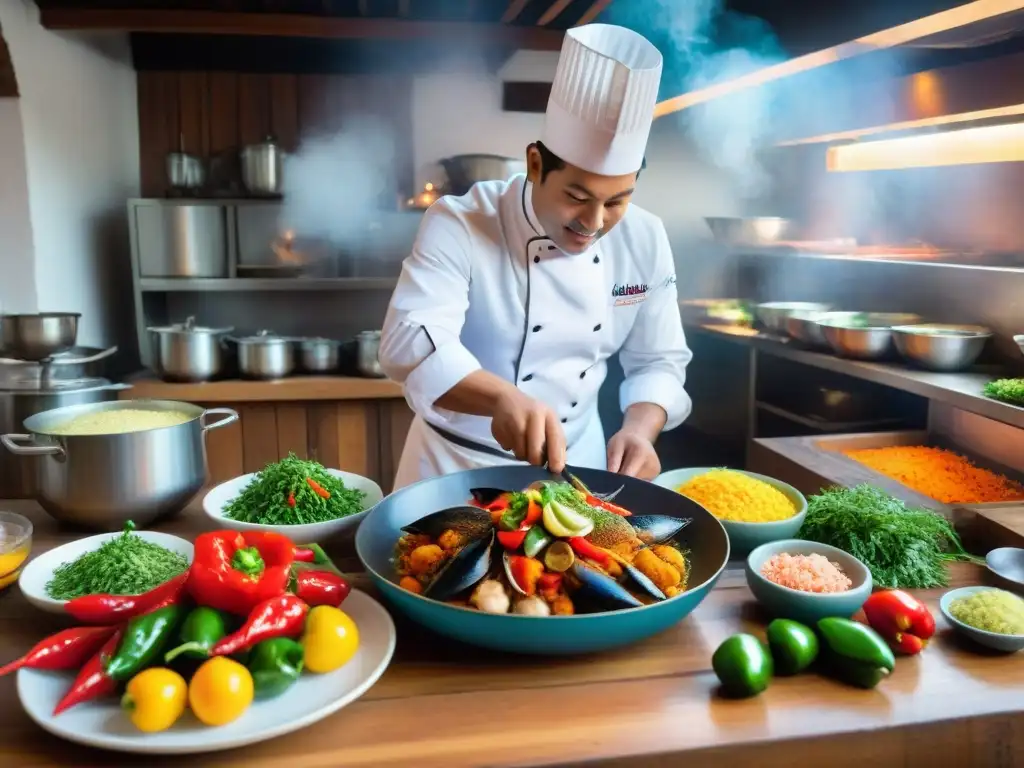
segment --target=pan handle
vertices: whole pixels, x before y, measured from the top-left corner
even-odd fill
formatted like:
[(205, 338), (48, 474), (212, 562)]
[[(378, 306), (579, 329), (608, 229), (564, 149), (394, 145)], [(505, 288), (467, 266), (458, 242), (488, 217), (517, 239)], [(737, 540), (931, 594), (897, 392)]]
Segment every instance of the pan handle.
[(0, 441), (7, 450), (17, 455), (28, 456), (64, 455), (63, 448), (59, 445), (23, 445), (20, 443), (30, 443), (34, 441), (32, 435), (24, 434), (6, 434), (0, 436)]

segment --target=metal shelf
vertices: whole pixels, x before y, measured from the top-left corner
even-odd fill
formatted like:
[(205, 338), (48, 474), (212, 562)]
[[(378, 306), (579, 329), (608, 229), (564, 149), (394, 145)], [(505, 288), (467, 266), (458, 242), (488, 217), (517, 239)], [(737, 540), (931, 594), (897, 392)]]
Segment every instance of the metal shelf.
[(398, 277), (342, 277), (338, 278), (143, 278), (139, 281), (142, 292), (236, 292), (287, 291), (299, 292), (308, 291), (387, 290), (391, 290), (397, 285)]

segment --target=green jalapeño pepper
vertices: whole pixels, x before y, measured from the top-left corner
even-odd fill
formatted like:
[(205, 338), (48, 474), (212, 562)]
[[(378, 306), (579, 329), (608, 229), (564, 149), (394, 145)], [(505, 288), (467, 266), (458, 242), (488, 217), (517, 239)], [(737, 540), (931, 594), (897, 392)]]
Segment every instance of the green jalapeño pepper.
[(767, 639), (774, 663), (775, 671), (782, 675), (795, 675), (811, 666), (817, 658), (819, 651), (819, 641), (813, 630), (805, 625), (788, 619), (774, 619), (767, 628)]
[(304, 662), (304, 648), (300, 643), (290, 638), (279, 637), (258, 643), (251, 649), (247, 663), (247, 667), (252, 675), (256, 698), (271, 698), (279, 695), (289, 688), (300, 676)]
[(169, 663), (179, 656), (200, 660), (208, 658), (212, 647), (228, 633), (226, 614), (217, 610), (203, 605), (192, 610), (183, 623), (178, 637), (180, 644), (168, 651), (164, 656), (165, 663)]
[(827, 670), (843, 681), (855, 686), (865, 688), (874, 688), (882, 678), (892, 672), (895, 666), (895, 657), (890, 647), (882, 637), (868, 626), (852, 620), (838, 617), (820, 619), (817, 626), (822, 639), (822, 656)]
[(757, 695), (766, 689), (773, 675), (773, 660), (762, 642), (751, 634), (737, 634), (725, 640), (714, 653), (712, 659), (712, 667), (721, 682), (723, 691), (726, 695), (736, 697), (747, 697)]
[(158, 657), (160, 652), (172, 636), (183, 614), (184, 610), (180, 604), (173, 603), (131, 619), (128, 623), (117, 649), (106, 665), (106, 673), (109, 678), (119, 681), (128, 680)]

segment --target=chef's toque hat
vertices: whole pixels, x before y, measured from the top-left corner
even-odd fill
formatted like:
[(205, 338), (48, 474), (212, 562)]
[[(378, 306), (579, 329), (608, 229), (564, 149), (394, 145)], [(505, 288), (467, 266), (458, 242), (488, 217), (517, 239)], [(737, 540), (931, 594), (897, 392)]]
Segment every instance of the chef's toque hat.
[(592, 173), (614, 176), (636, 172), (641, 168), (653, 118), (662, 69), (662, 56), (655, 46), (641, 35), (627, 28), (605, 24), (589, 24), (568, 30), (565, 35), (547, 107), (542, 141), (552, 152), (565, 161)]

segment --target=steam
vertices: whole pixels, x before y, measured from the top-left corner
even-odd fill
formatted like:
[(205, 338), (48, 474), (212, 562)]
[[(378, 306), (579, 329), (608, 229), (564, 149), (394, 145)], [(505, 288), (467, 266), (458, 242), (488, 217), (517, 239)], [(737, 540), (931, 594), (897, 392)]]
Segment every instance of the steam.
[(395, 144), (390, 127), (380, 120), (368, 117), (347, 117), (348, 125), (338, 133), (315, 135), (305, 138), (296, 153), (287, 159), (283, 176), (283, 202), (280, 221), (282, 231), (290, 230), (306, 238), (326, 241), (339, 248), (357, 248), (368, 217), (379, 209), (383, 195), (393, 191)]
[[(724, 10), (722, 0), (655, 0), (645, 3), (614, 3), (607, 12), (608, 21), (641, 31), (659, 47), (665, 57), (661, 98), (677, 95), (735, 78), (782, 61), (786, 58), (775, 36), (762, 20)], [(770, 144), (776, 98), (771, 88), (760, 87), (742, 90), (725, 97), (714, 99), (663, 119), (682, 121), (682, 128), (702, 155), (732, 176), (739, 195), (749, 199), (763, 194), (770, 182), (757, 156), (759, 151)]]

